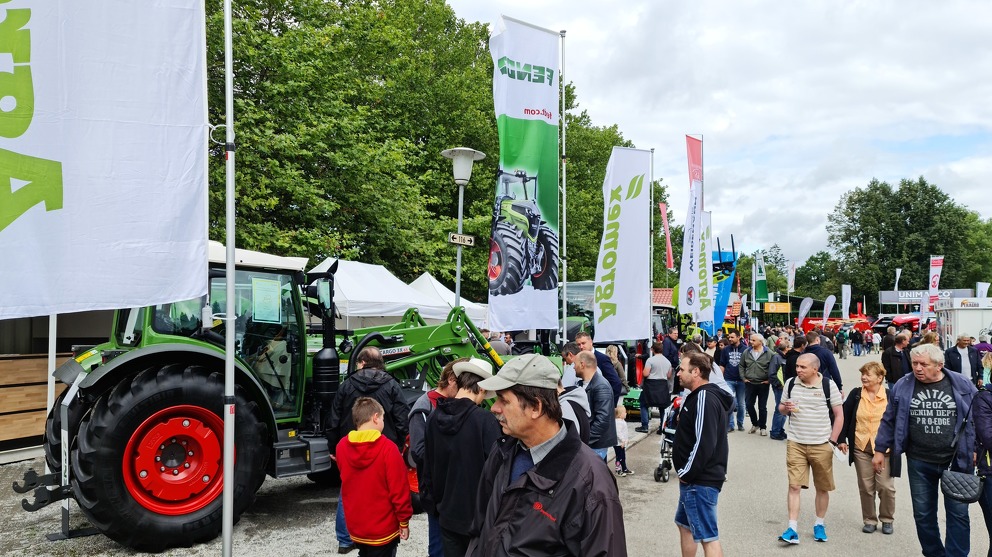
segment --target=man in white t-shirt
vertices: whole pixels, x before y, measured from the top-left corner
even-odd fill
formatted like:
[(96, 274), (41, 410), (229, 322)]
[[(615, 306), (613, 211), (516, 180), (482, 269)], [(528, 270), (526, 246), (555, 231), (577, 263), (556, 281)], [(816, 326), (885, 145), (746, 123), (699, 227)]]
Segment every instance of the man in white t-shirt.
[[(663, 421), (665, 408), (670, 404), (670, 381), (673, 370), (671, 363), (663, 353), (664, 347), (663, 343), (655, 341), (652, 346), (652, 356), (645, 361), (642, 373), (641, 394), (639, 399), (640, 407), (640, 417), (641, 425), (635, 431), (648, 434), (651, 409), (656, 406), (659, 410), (659, 415)], [(659, 424), (659, 433), (662, 426)]]
[(811, 469), (816, 494), (815, 503), (816, 519), (813, 530), (815, 542), (827, 542), (824, 521), (829, 501), (829, 492), (835, 489), (832, 466), (833, 460), (833, 448), (837, 444), (843, 425), (842, 395), (836, 384), (819, 373), (819, 360), (815, 354), (802, 354), (796, 361), (797, 377), (786, 381), (784, 394), (777, 411), (789, 416), (787, 435), (787, 466), (789, 481), (788, 504), (789, 526), (778, 539), (789, 544), (799, 544), (799, 537), (797, 532), (801, 489), (808, 487)]

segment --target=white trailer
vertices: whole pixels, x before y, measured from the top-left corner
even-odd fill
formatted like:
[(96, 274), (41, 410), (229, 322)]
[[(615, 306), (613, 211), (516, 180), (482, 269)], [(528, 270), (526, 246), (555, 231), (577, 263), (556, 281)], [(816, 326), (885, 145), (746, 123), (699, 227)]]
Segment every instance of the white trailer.
[(937, 300), (935, 307), (938, 324), (938, 332), (945, 348), (955, 346), (958, 334), (966, 334), (977, 339), (981, 335), (992, 336), (992, 298), (971, 298), (950, 298)]

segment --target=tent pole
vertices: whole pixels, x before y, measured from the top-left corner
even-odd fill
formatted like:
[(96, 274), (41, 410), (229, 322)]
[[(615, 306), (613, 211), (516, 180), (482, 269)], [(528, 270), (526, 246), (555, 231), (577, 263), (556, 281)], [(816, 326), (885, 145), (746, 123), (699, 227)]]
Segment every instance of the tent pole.
[(235, 368), (234, 364), (235, 338), (235, 252), (235, 136), (234, 131), (232, 9), (232, 0), (224, 0), (225, 85), (226, 179), (226, 283), (224, 405), (223, 488), (222, 514), (223, 556), (228, 557), (232, 555), (234, 468), (235, 402)]

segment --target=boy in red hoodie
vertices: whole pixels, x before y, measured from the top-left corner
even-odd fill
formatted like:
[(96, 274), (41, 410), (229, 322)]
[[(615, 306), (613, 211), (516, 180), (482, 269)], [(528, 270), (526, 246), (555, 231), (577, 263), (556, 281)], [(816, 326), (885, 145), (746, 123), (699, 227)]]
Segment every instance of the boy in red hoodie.
[(360, 396), (353, 405), (352, 416), (357, 428), (339, 441), (336, 452), (336, 457), (342, 480), (340, 500), (344, 500), (349, 532), (359, 549), (359, 557), (395, 557), (400, 538), (406, 540), (409, 536), (408, 522), (412, 514), (412, 510), (406, 465), (395, 444), (381, 435), (384, 427), (384, 409), (374, 398)]

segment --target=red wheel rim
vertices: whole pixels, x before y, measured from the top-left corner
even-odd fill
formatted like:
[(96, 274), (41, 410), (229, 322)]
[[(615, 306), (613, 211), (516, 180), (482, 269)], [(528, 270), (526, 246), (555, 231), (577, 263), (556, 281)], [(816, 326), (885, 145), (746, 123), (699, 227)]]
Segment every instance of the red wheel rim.
[(179, 515), (192, 513), (203, 508), (220, 496), (223, 488), (223, 448), (222, 444), (224, 424), (221, 417), (201, 406), (179, 405), (162, 410), (147, 418), (132, 434), (127, 444), (122, 462), (124, 483), (131, 496), (148, 510), (165, 515)]
[(495, 241), (491, 241), (491, 250), (488, 268), (488, 274), (489, 280), (496, 280), (501, 275), (503, 270), (502, 259), (502, 253), (498, 245)]

